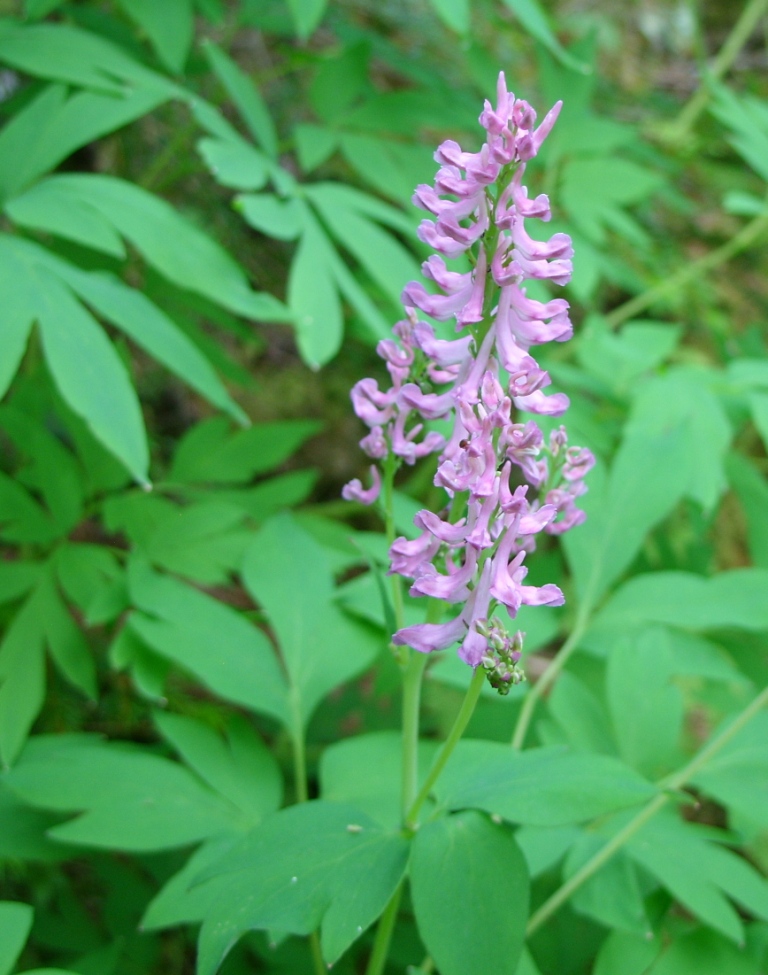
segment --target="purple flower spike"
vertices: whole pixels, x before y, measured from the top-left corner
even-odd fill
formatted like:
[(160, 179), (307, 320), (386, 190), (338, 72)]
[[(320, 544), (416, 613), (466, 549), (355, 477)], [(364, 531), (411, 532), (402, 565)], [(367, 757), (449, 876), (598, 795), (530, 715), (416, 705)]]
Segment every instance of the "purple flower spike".
[[(440, 167), (433, 186), (417, 186), (412, 202), (430, 215), (418, 227), (418, 236), (436, 251), (422, 266), (424, 280), (407, 283), (401, 295), (407, 316), (393, 328), (396, 339), (382, 340), (377, 347), (393, 382), (389, 390), (381, 390), (372, 378), (357, 383), (351, 393), (355, 411), (370, 429), (360, 444), (371, 459), (397, 466), (439, 452), (434, 483), (447, 491), (451, 506), (439, 515), (424, 509), (414, 519), (421, 533), (416, 540), (396, 539), (390, 550), (391, 572), (411, 579), (411, 595), (437, 598), (462, 607), (450, 621), (409, 626), (395, 632), (392, 642), (428, 653), (459, 643), (458, 655), (472, 667), (483, 666), (493, 687), (503, 694), (524, 677), (519, 667), (523, 633), (509, 634), (495, 610), (502, 606), (513, 619), (522, 605), (561, 605), (565, 599), (557, 585), (525, 586), (526, 558), (542, 535), (560, 535), (586, 518), (575, 502), (586, 490), (584, 478), (595, 462), (589, 449), (568, 446), (565, 427), (556, 428), (546, 441), (536, 421), (519, 416), (520, 412), (559, 417), (569, 406), (566, 394), (543, 392), (552, 382), (531, 351), (548, 341), (566, 342), (572, 334), (568, 302), (561, 298), (540, 301), (526, 295), (526, 282), (538, 280), (562, 287), (571, 277), (573, 250), (569, 236), (559, 232), (542, 241), (529, 233), (525, 220), (550, 221), (550, 204), (546, 194), (530, 197), (523, 180), (527, 163), (536, 156), (555, 123), (562, 105), (559, 101), (536, 127), (536, 114), (530, 105), (508, 91), (503, 73), (499, 74), (495, 106), (486, 101), (479, 119), (487, 138), (478, 153), (466, 152), (455, 141), (447, 140), (434, 153)], [(344, 496), (370, 504), (378, 498), (382, 481), (373, 467), (373, 486), (366, 491), (357, 479), (345, 487)], [(445, 340), (419, 314), (454, 324), (459, 337)], [(470, 251), (471, 271), (450, 271), (445, 261)], [(436, 420), (448, 421), (454, 428), (448, 439), (428, 426)]]

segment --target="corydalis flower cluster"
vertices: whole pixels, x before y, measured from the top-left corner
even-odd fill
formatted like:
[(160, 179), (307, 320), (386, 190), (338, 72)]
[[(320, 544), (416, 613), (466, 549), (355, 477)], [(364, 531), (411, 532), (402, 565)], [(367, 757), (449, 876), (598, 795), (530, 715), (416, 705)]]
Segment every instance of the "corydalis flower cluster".
[[(353, 408), (370, 429), (360, 446), (391, 475), (394, 467), (439, 451), (435, 484), (444, 488), (451, 500), (445, 512), (420, 511), (414, 522), (421, 532), (415, 540), (397, 538), (391, 548), (391, 571), (412, 579), (411, 594), (435, 597), (463, 607), (449, 623), (412, 625), (396, 632), (394, 642), (426, 653), (460, 642), (459, 655), (472, 667), (484, 666), (493, 685), (503, 691), (519, 680), (520, 633), (510, 637), (494, 612), (502, 604), (513, 619), (522, 605), (561, 605), (563, 592), (555, 585), (525, 586), (525, 555), (534, 549), (537, 533), (559, 534), (585, 520), (575, 501), (585, 490), (584, 477), (595, 461), (589, 450), (568, 446), (565, 427), (555, 428), (546, 441), (536, 421), (519, 419), (520, 411), (559, 417), (569, 406), (565, 394), (543, 392), (552, 380), (531, 355), (532, 347), (551, 341), (565, 342), (573, 334), (566, 301), (558, 297), (543, 303), (527, 296), (524, 281), (541, 278), (563, 286), (573, 271), (571, 238), (559, 232), (543, 243), (531, 238), (524, 227), (527, 218), (550, 220), (549, 200), (544, 194), (530, 200), (523, 179), (526, 163), (535, 156), (554, 124), (562, 103), (557, 103), (538, 126), (531, 105), (508, 92), (503, 73), (499, 77), (496, 109), (487, 101), (479, 120), (488, 136), (479, 153), (466, 153), (454, 141), (445, 141), (434, 155), (440, 167), (433, 186), (418, 186), (413, 201), (435, 217), (421, 223), (418, 235), (437, 252), (423, 264), (424, 276), (436, 286), (434, 294), (417, 281), (407, 285), (402, 295), (407, 317), (393, 328), (396, 338), (379, 342), (378, 351), (391, 375), (392, 387), (383, 391), (372, 378), (357, 383), (352, 392)], [(356, 480), (344, 487), (345, 498), (374, 503), (381, 490), (381, 474), (374, 464), (370, 490)], [(438, 338), (433, 327), (419, 318), (419, 311), (438, 321), (455, 321), (460, 337), (450, 340)], [(473, 269), (463, 274), (448, 269), (444, 260), (468, 253)], [(450, 437), (425, 429), (425, 420), (452, 420)]]

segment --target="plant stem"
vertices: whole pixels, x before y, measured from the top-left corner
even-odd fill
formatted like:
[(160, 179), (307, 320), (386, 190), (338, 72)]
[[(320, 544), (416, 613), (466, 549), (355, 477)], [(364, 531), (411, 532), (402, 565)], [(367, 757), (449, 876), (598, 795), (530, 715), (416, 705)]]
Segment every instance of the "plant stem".
[(154, 157), (148, 166), (136, 181), (137, 185), (147, 190), (153, 190), (157, 189), (164, 171), (171, 163), (177, 163), (181, 159), (187, 159), (189, 154), (181, 151), (199, 129), (197, 122), (192, 120), (175, 128), (173, 133), (164, 146)]
[(740, 232), (726, 243), (698, 260), (691, 263), (682, 268), (675, 274), (619, 306), (605, 316), (606, 323), (613, 329), (648, 308), (661, 298), (727, 261), (732, 257), (752, 244), (768, 226), (768, 211), (760, 214), (742, 228)]
[(681, 788), (751, 720), (768, 702), (768, 687), (766, 687), (738, 716), (722, 733), (712, 740), (682, 769), (658, 783), (659, 787), (668, 791), (656, 796), (601, 849), (589, 860), (532, 915), (527, 926), (528, 937), (541, 927), (578, 888), (592, 876), (647, 822), (670, 801), (671, 793)]
[(482, 667), (477, 666), (461, 707), (447, 738), (444, 743), (421, 789), (408, 811), (405, 822), (407, 828), (412, 829), (416, 826), (418, 814), (461, 737), (473, 713), (486, 678), (486, 674)]
[(530, 918), (526, 930), (527, 937), (531, 935), (548, 920), (577, 889), (588, 879), (650, 819), (660, 809), (669, 801), (669, 794), (659, 794), (652, 800), (621, 830), (599, 851), (562, 885)]
[(396, 889), (380, 918), (376, 933), (372, 952), (366, 970), (366, 975), (381, 975), (385, 966), (391, 939), (397, 917), (405, 881), (403, 879)]
[[(707, 74), (711, 80), (718, 81), (726, 74), (762, 17), (768, 9), (768, 0), (748, 0), (740, 16), (720, 50), (712, 62)], [(711, 96), (711, 92), (706, 83), (701, 85), (683, 108), (678, 116), (668, 127), (665, 134), (667, 141), (684, 142), (701, 113), (705, 108)]]
[[(300, 716), (298, 700), (294, 700), (293, 705), (294, 718), (291, 736), (293, 749), (294, 785), (297, 803), (303, 803), (308, 801), (308, 785), (306, 765), (306, 752), (303, 728)], [(315, 975), (326, 975), (326, 967), (323, 961), (318, 931), (313, 931), (309, 936), (309, 941)]]
[(537, 703), (562, 670), (570, 657), (577, 647), (588, 625), (591, 610), (587, 603), (582, 603), (572, 631), (555, 657), (533, 686), (523, 701), (521, 709), (514, 731), (511, 744), (514, 749), (521, 749)]
[(427, 660), (427, 654), (411, 651), (403, 677), (402, 718), (402, 807), (404, 820), (413, 803), (418, 787), (418, 751), (420, 706), (422, 678)]
[(292, 734), (294, 778), (294, 785), (297, 803), (302, 803), (308, 801), (308, 788), (306, 766), (306, 754), (303, 734), (301, 730)]

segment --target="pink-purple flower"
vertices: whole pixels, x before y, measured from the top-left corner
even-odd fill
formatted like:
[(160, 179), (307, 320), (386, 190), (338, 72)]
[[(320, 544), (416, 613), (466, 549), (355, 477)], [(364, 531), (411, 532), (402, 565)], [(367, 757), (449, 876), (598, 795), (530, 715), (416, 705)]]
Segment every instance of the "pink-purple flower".
[[(439, 147), (434, 157), (440, 165), (434, 186), (420, 185), (413, 202), (431, 215), (420, 226), (417, 234), (437, 252), (421, 266), (430, 290), (421, 282), (407, 283), (402, 296), (407, 316), (393, 328), (396, 339), (379, 342), (378, 350), (391, 376), (391, 388), (382, 391), (373, 379), (360, 380), (351, 393), (356, 413), (370, 429), (360, 445), (372, 460), (392, 467), (439, 452), (435, 483), (446, 491), (451, 503), (442, 515), (422, 510), (414, 522), (422, 532), (416, 540), (396, 539), (391, 549), (391, 572), (411, 578), (411, 595), (435, 597), (462, 607), (456, 617), (444, 623), (427, 623), (401, 628), (392, 641), (427, 653), (459, 642), (459, 654), (471, 667), (484, 666), (492, 685), (504, 693), (523, 676), (518, 667), (523, 634), (510, 636), (496, 612), (502, 605), (513, 619), (522, 605), (561, 605), (565, 598), (557, 585), (526, 586), (525, 556), (533, 550), (537, 533), (558, 535), (585, 520), (575, 501), (587, 490), (583, 479), (595, 462), (589, 449), (568, 446), (564, 426), (556, 427), (546, 440), (537, 423), (520, 412), (560, 417), (570, 405), (564, 393), (546, 393), (552, 379), (531, 354), (538, 344), (567, 341), (573, 333), (566, 300), (557, 297), (543, 302), (527, 295), (525, 281), (540, 280), (563, 286), (570, 279), (573, 254), (570, 237), (560, 232), (541, 242), (529, 235), (526, 219), (550, 220), (549, 202), (545, 194), (530, 199), (522, 180), (527, 162), (535, 156), (560, 113), (559, 101), (538, 126), (532, 106), (508, 92), (503, 73), (499, 77), (496, 108), (486, 101), (480, 120), (488, 137), (478, 153), (468, 153), (450, 139)], [(368, 490), (357, 479), (344, 487), (344, 497), (372, 504), (380, 494), (382, 480), (374, 463)], [(454, 321), (459, 338), (441, 339), (421, 314), (438, 321)], [(470, 255), (471, 271), (451, 271), (445, 261), (465, 253)], [(453, 429), (447, 438), (429, 427), (434, 420), (447, 420)]]

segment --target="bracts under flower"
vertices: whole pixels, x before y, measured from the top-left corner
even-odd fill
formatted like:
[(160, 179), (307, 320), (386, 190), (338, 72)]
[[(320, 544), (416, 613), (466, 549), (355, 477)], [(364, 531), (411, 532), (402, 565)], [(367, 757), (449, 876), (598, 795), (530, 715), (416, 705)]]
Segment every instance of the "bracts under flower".
[[(463, 607), (452, 621), (407, 626), (394, 634), (393, 642), (427, 653), (459, 643), (459, 656), (472, 667), (484, 666), (491, 684), (503, 694), (523, 677), (518, 665), (523, 634), (510, 635), (495, 610), (502, 605), (513, 620), (521, 605), (561, 605), (565, 597), (556, 585), (525, 586), (525, 562), (538, 533), (560, 534), (585, 520), (575, 501), (586, 489), (583, 479), (595, 462), (590, 450), (568, 446), (565, 427), (555, 428), (546, 441), (536, 421), (519, 419), (519, 412), (560, 417), (570, 405), (564, 393), (545, 394), (551, 380), (532, 355), (532, 347), (551, 341), (565, 342), (573, 334), (566, 301), (558, 297), (544, 303), (526, 296), (525, 281), (544, 278), (559, 286), (568, 282), (572, 268), (571, 238), (559, 232), (543, 243), (531, 238), (524, 227), (527, 218), (550, 220), (549, 200), (542, 194), (531, 200), (522, 181), (526, 162), (535, 156), (556, 120), (562, 104), (558, 102), (537, 128), (533, 108), (507, 91), (503, 72), (499, 77), (496, 109), (486, 102), (480, 119), (488, 138), (478, 153), (466, 153), (453, 140), (441, 144), (434, 157), (440, 165), (434, 186), (417, 186), (413, 202), (437, 218), (423, 220), (418, 233), (437, 252), (423, 264), (424, 276), (438, 288), (432, 294), (419, 282), (408, 283), (402, 295), (407, 316), (393, 328), (396, 339), (380, 341), (377, 352), (385, 360), (393, 385), (383, 392), (372, 378), (358, 382), (351, 393), (355, 411), (370, 429), (360, 445), (373, 461), (411, 464), (428, 454), (440, 452), (434, 483), (444, 488), (452, 502), (442, 516), (424, 509), (414, 519), (421, 533), (415, 540), (396, 539), (391, 547), (391, 571), (412, 579), (411, 595), (435, 597)], [(365, 490), (358, 479), (345, 486), (343, 496), (371, 505), (381, 493), (381, 477), (375, 464), (371, 466), (372, 486)], [(419, 311), (438, 321), (454, 320), (459, 337), (453, 340), (438, 339), (432, 326), (419, 318)], [(448, 270), (445, 260), (469, 251), (474, 269), (464, 274)], [(440, 418), (453, 423), (450, 438), (425, 429), (425, 422)]]

